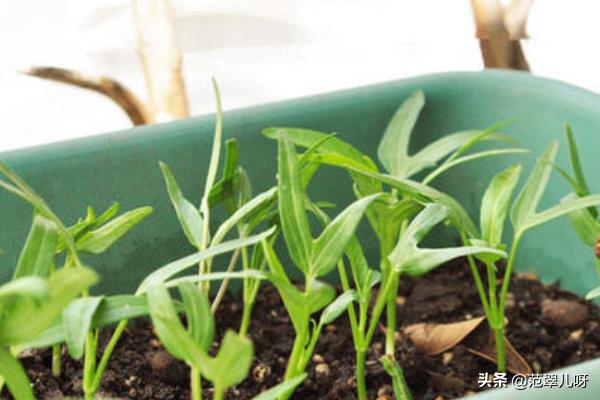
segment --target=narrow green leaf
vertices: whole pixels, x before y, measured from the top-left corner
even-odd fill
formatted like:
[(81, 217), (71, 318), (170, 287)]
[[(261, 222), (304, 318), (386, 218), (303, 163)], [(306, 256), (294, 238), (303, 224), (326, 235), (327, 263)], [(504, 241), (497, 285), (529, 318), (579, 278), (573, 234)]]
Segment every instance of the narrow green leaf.
[(458, 158), (450, 162), (442, 164), (442, 165), (430, 173), (423, 181), (423, 183), (428, 184), (434, 179), (440, 175), (444, 173), (450, 169), (462, 164), (480, 159), (496, 156), (511, 154), (528, 153), (529, 151), (525, 149), (515, 148), (510, 148), (506, 149), (500, 149), (483, 151), (472, 154)]
[(417, 91), (401, 104), (390, 121), (384, 133), (378, 148), (378, 158), (388, 172), (397, 177), (406, 177), (406, 163), (408, 156), (408, 148), (411, 134), (420, 113), (425, 104), (425, 97), (422, 91)]
[(147, 294), (150, 314), (155, 332), (169, 353), (175, 357), (199, 368), (202, 372), (208, 364), (208, 357), (197, 343), (196, 344), (192, 338), (182, 325), (167, 289), (163, 284), (159, 283), (148, 287)]
[(278, 181), (279, 211), (283, 233), (288, 249), (291, 258), (294, 262), (304, 273), (308, 273), (309, 268), (312, 238), (309, 227), (308, 218), (306, 214), (304, 202), (304, 194), (301, 187), (299, 178), (297, 157), (293, 145), (290, 141), (285, 133), (282, 133), (278, 141), (279, 145), (278, 162)]
[(33, 217), (33, 222), (25, 245), (21, 252), (13, 277), (13, 279), (32, 275), (46, 277), (52, 264), (58, 239), (58, 228), (54, 222), (38, 214)]
[(14, 398), (20, 400), (36, 400), (28, 377), (22, 365), (15, 359), (7, 348), (0, 346), (0, 374), (5, 380), (9, 390), (13, 397)]
[(73, 359), (79, 359), (83, 356), (87, 334), (91, 329), (94, 316), (104, 298), (102, 297), (86, 297), (74, 300), (65, 308), (62, 314), (62, 325), (65, 337), (65, 341), (70, 355)]
[(344, 141), (336, 137), (332, 137), (330, 133), (326, 133), (307, 129), (284, 127), (271, 127), (263, 130), (263, 134), (267, 137), (273, 139), (280, 140), (284, 133), (293, 144), (305, 148), (310, 148), (318, 144), (318, 152), (339, 154), (356, 161), (365, 163), (367, 157), (362, 153), (351, 145)]
[(537, 213), (532, 216), (520, 227), (521, 231), (529, 229), (575, 211), (600, 204), (600, 194), (595, 195), (591, 195), (566, 201), (552, 207), (541, 212)]
[(171, 171), (167, 164), (161, 161), (159, 162), (165, 181), (171, 202), (176, 212), (177, 217), (184, 233), (190, 244), (197, 248), (201, 247), (203, 231), (203, 220), (198, 209), (184, 197)]
[[(573, 211), (568, 214), (571, 223), (581, 240), (588, 246), (594, 246), (597, 238), (600, 234), (600, 223), (592, 215), (588, 208), (586, 209), (580, 209)], [(561, 200), (562, 203), (571, 201), (578, 197), (573, 192)]]
[(305, 307), (308, 311), (310, 315), (322, 309), (331, 303), (334, 299), (336, 295), (335, 289), (331, 285), (313, 278), (309, 283), (309, 287), (307, 291), (303, 293)]
[(179, 285), (179, 289), (183, 303), (188, 324), (188, 328), (194, 341), (205, 351), (209, 350), (212, 344), (215, 330), (214, 320), (211, 311), (210, 305), (205, 295), (201, 293), (197, 286), (190, 282), (186, 282)]
[(181, 259), (172, 262), (156, 270), (145, 278), (140, 285), (136, 293), (143, 293), (149, 286), (160, 282), (164, 282), (175, 275), (193, 266), (195, 266), (200, 262), (231, 251), (258, 243), (263, 239), (270, 236), (277, 228), (274, 227), (264, 232), (241, 239), (237, 239), (225, 242), (211, 247), (204, 251), (190, 255)]
[(483, 197), (480, 214), (481, 232), (481, 238), (493, 246), (496, 246), (502, 243), (502, 237), (505, 220), (509, 210), (513, 191), (519, 179), (521, 168), (520, 164), (516, 164), (502, 171), (493, 177)]
[(215, 130), (213, 140), (213, 144), (210, 162), (206, 180), (203, 198), (207, 201), (212, 187), (213, 187), (217, 172), (219, 162), (222, 137), (223, 116), (220, 91), (215, 79), (213, 77), (212, 81), (217, 110), (216, 111), (216, 115)]
[(514, 203), (511, 212), (511, 221), (516, 231), (523, 230), (529, 223), (530, 218), (535, 214), (537, 207), (546, 188), (552, 170), (552, 166), (558, 149), (558, 141), (552, 141), (538, 159), (527, 181), (521, 190)]
[(336, 320), (339, 316), (347, 310), (351, 303), (357, 299), (357, 293), (353, 290), (345, 292), (339, 296), (323, 310), (319, 322), (320, 325), (326, 325), (331, 323)]
[(274, 400), (287, 396), (305, 380), (308, 374), (304, 373), (296, 377), (285, 381), (284, 381), (265, 391), (254, 397), (253, 400)]
[(209, 360), (208, 366), (204, 368), (203, 375), (214, 384), (224, 389), (230, 387), (239, 383), (247, 377), (253, 359), (254, 351), (252, 341), (228, 329), (222, 340), (219, 351), (215, 357)]
[(37, 276), (27, 276), (10, 281), (0, 287), (0, 319), (3, 315), (5, 309), (9, 307), (11, 302), (18, 301), (22, 301), (26, 300), (40, 303), (46, 300), (50, 293), (47, 281)]
[(311, 270), (309, 272), (309, 276), (322, 276), (330, 272), (335, 266), (344, 253), (349, 242), (354, 236), (355, 231), (367, 208), (380, 194), (375, 194), (363, 198), (356, 201), (349, 206), (341, 213), (324, 229), (322, 233), (317, 239), (313, 241), (310, 263)]
[(106, 223), (116, 215), (120, 209), (120, 204), (118, 203), (113, 203), (110, 207), (105, 210), (102, 214), (97, 217), (92, 219), (92, 223), (91, 227), (96, 228), (105, 224)]
[(149, 207), (142, 207), (127, 212), (110, 221), (104, 225), (94, 230), (88, 232), (83, 235), (76, 241), (76, 246), (79, 251), (99, 254), (105, 251), (134, 227), (151, 214), (153, 208)]
[[(589, 191), (587, 183), (584, 175), (583, 170), (574, 136), (571, 128), (568, 124), (566, 127), (566, 136), (568, 145), (570, 161), (574, 176), (576, 193), (581, 197), (588, 195)], [(590, 207), (589, 210), (591, 214), (594, 218), (598, 218), (598, 212), (596, 207)]]

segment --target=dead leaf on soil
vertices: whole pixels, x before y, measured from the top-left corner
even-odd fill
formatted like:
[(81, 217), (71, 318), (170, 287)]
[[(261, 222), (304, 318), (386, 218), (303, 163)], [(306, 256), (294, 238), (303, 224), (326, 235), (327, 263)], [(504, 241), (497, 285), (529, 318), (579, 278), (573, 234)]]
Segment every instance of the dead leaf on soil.
[(456, 346), (467, 336), (477, 328), (484, 319), (484, 317), (477, 317), (460, 322), (444, 324), (430, 323), (417, 323), (404, 328), (404, 331), (418, 348), (426, 354), (430, 356), (436, 355)]

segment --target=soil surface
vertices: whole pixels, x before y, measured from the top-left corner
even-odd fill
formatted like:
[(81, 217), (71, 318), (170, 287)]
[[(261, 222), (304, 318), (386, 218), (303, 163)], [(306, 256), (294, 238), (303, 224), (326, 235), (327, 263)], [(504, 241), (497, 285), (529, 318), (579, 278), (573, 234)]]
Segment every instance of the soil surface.
[[(535, 372), (544, 372), (600, 356), (600, 313), (598, 307), (560, 289), (557, 284), (543, 285), (532, 274), (513, 276), (507, 306), (507, 338), (529, 364)], [(115, 398), (144, 399), (189, 399), (187, 367), (163, 351), (147, 319), (131, 323), (122, 338), (105, 374), (100, 395)], [(402, 279), (398, 300), (398, 326), (405, 326), (420, 322), (456, 322), (483, 314), (469, 268), (461, 261), (438, 269), (417, 280), (406, 278)], [(405, 371), (407, 381), (415, 399), (449, 399), (471, 394), (480, 390), (477, 386), (478, 373), (494, 371), (494, 364), (468, 351), (464, 342), (436, 356), (428, 356), (418, 350), (407, 336), (398, 333), (396, 357)], [(255, 359), (249, 376), (244, 382), (228, 391), (227, 399), (247, 399), (278, 383), (284, 373), (287, 358), (293, 343), (292, 325), (276, 291), (270, 286), (264, 286), (259, 295), (249, 332), (255, 346)], [(354, 350), (348, 322), (345, 315), (325, 329), (321, 335), (312, 361), (308, 366), (309, 378), (295, 391), (294, 399), (355, 399)], [(81, 395), (82, 364), (63, 354), (63, 376), (59, 380), (50, 374), (51, 353), (47, 350), (25, 354), (22, 359), (39, 399)], [(371, 347), (367, 363), (367, 381), (369, 398), (382, 400), (394, 398), (389, 378), (378, 361), (383, 351), (383, 332), (379, 330)], [(225, 301), (216, 317), (220, 337), (226, 328), (237, 329), (242, 312), (238, 298), (230, 298)], [(207, 399), (212, 395), (209, 382), (203, 382), (204, 393)], [(8, 399), (6, 392), (1, 398)]]

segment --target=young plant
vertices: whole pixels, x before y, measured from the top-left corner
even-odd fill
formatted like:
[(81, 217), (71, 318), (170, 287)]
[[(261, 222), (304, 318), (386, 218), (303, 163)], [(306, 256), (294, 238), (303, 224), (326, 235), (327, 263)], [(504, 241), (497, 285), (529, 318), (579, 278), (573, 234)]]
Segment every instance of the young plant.
[[(0, 380), (6, 382), (9, 390), (15, 399), (24, 400), (35, 400), (31, 385), (23, 368), (16, 357), (19, 351), (20, 346), (36, 337), (54, 321), (71, 301), (96, 282), (97, 278), (95, 273), (89, 269), (84, 267), (76, 269), (66, 269), (58, 271), (49, 278), (42, 278), (34, 273), (25, 274), (0, 287)], [(54, 248), (41, 246), (37, 254), (37, 266), (43, 266), (43, 259), (50, 260)]]
[[(187, 329), (182, 325), (175, 306), (166, 286), (160, 282), (147, 288), (147, 294), (151, 317), (156, 332), (166, 349), (175, 357), (185, 362), (193, 369), (199, 371), (199, 375), (191, 374), (198, 379), (191, 383), (193, 400), (200, 400), (202, 396), (200, 375), (211, 382), (214, 388), (213, 399), (218, 400), (223, 399), (227, 388), (240, 383), (248, 374), (253, 358), (253, 344), (249, 339), (230, 330), (226, 331), (217, 354), (213, 357), (209, 355), (215, 332), (215, 324), (208, 300), (205, 295), (198, 290), (197, 286), (188, 281), (183, 281), (178, 286), (187, 323)], [(273, 400), (290, 392), (305, 379), (306, 373), (283, 383), (258, 396), (258, 400)]]
[[(148, 206), (129, 211), (118, 216), (119, 205), (115, 204), (97, 217), (92, 207), (88, 207), (86, 218), (82, 219), (72, 226), (66, 227), (52, 211), (45, 201), (7, 166), (0, 163), (0, 171), (11, 183), (0, 180), (0, 186), (22, 198), (33, 206), (36, 214), (26, 244), (21, 253), (13, 276), (17, 278), (31, 274), (43, 277), (52, 277), (56, 272), (55, 260), (57, 255), (66, 251), (64, 265), (59, 270), (84, 267), (79, 258), (79, 253), (101, 254), (149, 215), (153, 210)], [(100, 363), (96, 366), (96, 352), (99, 329), (92, 329), (92, 321), (105, 298), (101, 297), (89, 297), (85, 291), (82, 298), (75, 301), (64, 310), (60, 320), (64, 327), (64, 340), (72, 357), (78, 359), (85, 354), (83, 388), (87, 397), (92, 397), (97, 391), (105, 368), (121, 333), (126, 325), (126, 320), (120, 323), (103, 354)], [(52, 341), (53, 350), (52, 371), (55, 376), (59, 376), (61, 369), (61, 341)], [(130, 303), (136, 300), (129, 297), (121, 296), (111, 300), (111, 308), (123, 310), (123, 316), (128, 314)], [(41, 259), (37, 256), (42, 249), (45, 258)]]
[[(284, 238), (290, 258), (304, 276), (304, 290), (297, 289), (291, 282), (270, 243), (263, 240), (263, 251), (270, 270), (269, 278), (278, 290), (292, 321), (296, 336), (286, 371), (285, 380), (289, 380), (303, 373), (317, 342), (322, 326), (330, 322), (348, 307), (349, 303), (354, 299), (354, 294), (344, 294), (334, 302), (335, 289), (317, 279), (332, 271), (341, 258), (367, 208), (379, 195), (377, 194), (361, 199), (350, 205), (325, 227), (320, 236), (314, 239), (311, 233), (306, 209), (308, 201), (303, 190), (298, 157), (292, 144), (286, 135), (282, 134), (278, 140), (278, 183), (279, 217)], [(320, 321), (311, 332), (311, 315), (326, 307)]]
[[(506, 358), (504, 344), (504, 335), (506, 300), (511, 276), (519, 245), (525, 233), (535, 227), (560, 217), (595, 205), (600, 203), (600, 195), (591, 195), (567, 200), (540, 212), (536, 211), (547, 186), (558, 147), (558, 142), (552, 141), (537, 161), (526, 182), (512, 205), (510, 217), (514, 231), (499, 294), (497, 290), (497, 271), (496, 264), (500, 259), (496, 257), (477, 257), (486, 266), (487, 278), (487, 294), (473, 258), (469, 258), (470, 264), (488, 323), (495, 334), (498, 372), (506, 372)], [(512, 193), (518, 181), (521, 169), (518, 164), (499, 173), (493, 178), (486, 191), (483, 198), (480, 217), (481, 231), (480, 236), (471, 236), (464, 230), (462, 234), (464, 239), (478, 245), (485, 245), (503, 249), (507, 247), (502, 240), (504, 223), (510, 207)]]
[[(584, 208), (569, 213), (569, 218), (572, 226), (583, 243), (593, 248), (597, 275), (600, 280), (600, 227), (599, 214), (597, 208), (595, 206)], [(566, 137), (568, 146), (572, 175), (555, 165), (556, 170), (570, 183), (575, 192), (566, 196), (562, 201), (567, 202), (575, 198), (589, 195), (590, 191), (584, 175), (581, 161), (573, 133), (571, 127), (566, 125)], [(600, 296), (600, 288), (596, 288), (586, 295), (586, 299), (592, 299)]]
[[(392, 187), (391, 191), (377, 199), (367, 211), (367, 217), (379, 240), (382, 277), (382, 287), (389, 286), (387, 310), (386, 354), (392, 358), (395, 350), (395, 300), (399, 276), (392, 273), (389, 257), (397, 242), (402, 230), (422, 207), (423, 203), (438, 202), (447, 206), (450, 221), (459, 228), (473, 232), (475, 228), (468, 215), (454, 199), (428, 186), (431, 181), (454, 166), (484, 157), (523, 152), (524, 150), (514, 148), (487, 150), (467, 155), (463, 155), (482, 140), (508, 141), (508, 137), (493, 132), (495, 127), (482, 131), (467, 131), (451, 134), (425, 147), (414, 155), (409, 155), (408, 151), (411, 133), (424, 103), (424, 95), (418, 91), (402, 104), (387, 127), (379, 147), (378, 156), (384, 167), (391, 175), (381, 174), (372, 160), (349, 144), (324, 133), (296, 128), (270, 128), (263, 131), (267, 137), (278, 139), (285, 133), (294, 144), (308, 148), (303, 158), (316, 169), (320, 164), (329, 164), (347, 169), (354, 181), (355, 194), (360, 198), (382, 192), (384, 185)], [(361, 303), (366, 304), (371, 283), (363, 279), (377, 276), (367, 266), (363, 256), (348, 247), (348, 253), (351, 264), (362, 265), (361, 269), (368, 272), (357, 278), (357, 267), (353, 267), (355, 282)], [(408, 179), (428, 168), (435, 167), (442, 160), (441, 164), (426, 176), (421, 183)], [(363, 385), (359, 382), (359, 396), (364, 399)], [(350, 315), (351, 322), (357, 318)], [(364, 381), (364, 376), (356, 379)], [(355, 249), (361, 246), (351, 246)]]

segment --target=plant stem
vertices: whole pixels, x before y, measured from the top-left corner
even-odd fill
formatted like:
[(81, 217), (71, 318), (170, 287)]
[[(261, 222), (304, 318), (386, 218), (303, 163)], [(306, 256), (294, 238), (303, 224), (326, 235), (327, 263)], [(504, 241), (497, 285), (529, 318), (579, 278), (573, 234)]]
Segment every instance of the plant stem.
[(503, 277), (503, 281), (500, 296), (499, 312), (500, 322), (504, 323), (505, 307), (508, 290), (513, 267), (516, 256), (517, 249), (519, 245), (521, 238), (522, 232), (515, 232), (508, 260), (506, 269)]
[(199, 371), (196, 367), (191, 367), (191, 379), (190, 383), (191, 397), (192, 400), (201, 400), (202, 398), (201, 376)]
[(85, 396), (86, 400), (94, 398), (95, 392), (93, 385), (94, 378), (95, 372), (96, 359), (97, 341), (97, 337), (92, 331), (88, 331), (86, 336), (85, 347), (84, 363), (83, 378), (83, 389)]
[(393, 357), (395, 352), (395, 343), (396, 321), (396, 299), (397, 291), (399, 283), (399, 275), (396, 275), (393, 280), (391, 290), (387, 297), (386, 313), (386, 323), (387, 327), (385, 345), (385, 354)]
[(359, 400), (367, 400), (367, 396), (365, 374), (366, 354), (366, 350), (360, 350), (356, 352), (356, 374), (357, 394)]
[(60, 377), (61, 373), (61, 346), (60, 344), (56, 344), (52, 346), (52, 375), (55, 377)]
[[(218, 308), (226, 292), (229, 282), (231, 278), (226, 277), (221, 284), (217, 293), (213, 301), (211, 308), (211, 312), (214, 314)], [(227, 268), (227, 273), (231, 273), (234, 269), (241, 252), (239, 248), (234, 251), (234, 253), (230, 260), (230, 262)], [(243, 236), (239, 237), (243, 239)]]
[(600, 280), (600, 259), (596, 259), (596, 269), (599, 280)]
[(494, 329), (495, 340), (497, 357), (497, 371), (502, 373), (506, 371), (506, 357), (504, 341), (503, 328)]
[(128, 323), (128, 320), (123, 320), (119, 322), (112, 335), (111, 338), (104, 351), (94, 374), (94, 377), (91, 389), (96, 393), (100, 386), (102, 377), (107, 366), (111, 356), (118, 342)]
[(239, 335), (245, 337), (247, 334), (249, 327), (252, 311), (253, 305), (253, 301), (252, 303), (248, 302), (244, 302), (243, 312), (242, 319), (239, 330)]
[(387, 303), (387, 299), (391, 290), (393, 286), (393, 281), (398, 280), (399, 273), (391, 268), (383, 288), (378, 294), (375, 305), (373, 309), (372, 315), (364, 344), (367, 348), (370, 344), (374, 335), (377, 324), (380, 318), (384, 308)]
[(288, 363), (284, 380), (286, 381), (296, 376), (297, 368), (296, 368), (304, 349), (305, 338), (306, 332), (297, 333), (294, 343), (293, 347)]
[(224, 398), (225, 390), (219, 385), (215, 385), (214, 390), (213, 400), (223, 400)]

